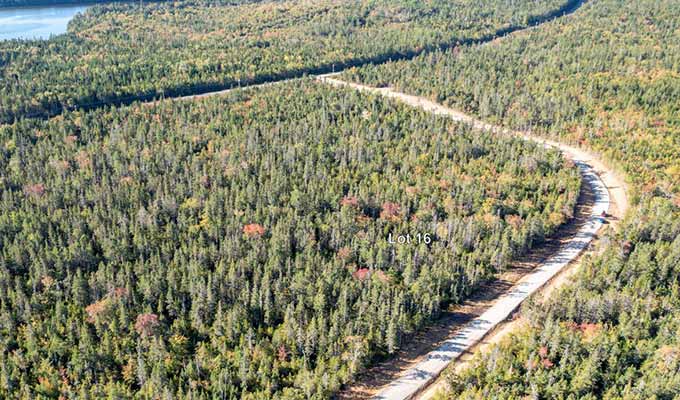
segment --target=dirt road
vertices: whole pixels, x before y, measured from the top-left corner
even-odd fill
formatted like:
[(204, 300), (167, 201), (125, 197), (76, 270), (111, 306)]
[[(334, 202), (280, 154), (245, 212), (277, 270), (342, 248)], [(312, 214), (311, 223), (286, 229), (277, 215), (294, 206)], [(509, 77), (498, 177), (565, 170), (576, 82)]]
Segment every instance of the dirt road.
[(553, 279), (576, 260), (595, 238), (604, 221), (601, 215), (605, 213), (615, 220), (622, 217), (628, 208), (628, 203), (624, 181), (594, 154), (579, 148), (532, 135), (528, 132), (514, 131), (486, 123), (468, 115), (423, 98), (394, 91), (390, 88), (376, 88), (338, 80), (333, 75), (316, 77), (320, 81), (338, 87), (347, 87), (388, 97), (437, 115), (442, 115), (473, 126), (474, 128), (499, 134), (513, 136), (559, 149), (580, 168), (585, 183), (591, 187), (595, 199), (586, 223), (550, 257), (544, 261), (533, 271), (524, 276), (514, 286), (498, 296), (483, 313), (464, 324), (456, 324), (450, 328), (452, 335), (435, 349), (423, 355), (402, 370), (396, 378), (388, 382), (373, 393), (370, 388), (353, 392), (359, 398), (370, 392), (374, 399), (396, 400), (413, 399), (422, 394), (420, 398), (429, 398), (434, 390), (426, 390), (450, 364), (477, 347), (493, 331), (498, 335), (509, 332), (508, 328), (516, 325), (511, 324), (503, 329), (498, 329), (525, 299), (548, 285), (553, 287), (563, 283), (565, 279)]

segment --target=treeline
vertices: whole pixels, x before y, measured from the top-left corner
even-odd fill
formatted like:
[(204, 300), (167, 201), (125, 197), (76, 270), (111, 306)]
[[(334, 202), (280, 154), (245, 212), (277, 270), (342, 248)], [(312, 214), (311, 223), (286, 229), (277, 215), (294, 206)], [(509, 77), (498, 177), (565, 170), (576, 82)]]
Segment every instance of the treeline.
[[(504, 269), (508, 261), (548, 235), (571, 214), (580, 186), (579, 172), (556, 152), (514, 139), (502, 139), (378, 98), (304, 82), (197, 101), (173, 102), (65, 114), (47, 121), (27, 120), (0, 128), (0, 398), (118, 398), (326, 398), (374, 357), (394, 352), (408, 336), (439, 313), (442, 305), (462, 300), (481, 282)], [(388, 234), (427, 234), (433, 241), (398, 245), (388, 244)]]
[[(114, 3), (114, 1), (108, 0), (0, 0), (0, 8), (24, 7), (45, 6), (72, 5), (82, 5), (109, 4)], [(249, 3), (254, 3), (263, 0), (210, 0), (210, 4), (231, 5), (235, 5)], [(145, 0), (140, 4), (149, 3), (156, 3), (170, 0)], [(134, 0), (126, 0), (122, 1), (115, 1), (115, 3), (134, 3), (139, 4), (141, 3)]]
[(678, 289), (680, 282), (680, 101), (680, 43), (676, 40), (680, 10), (674, 0), (644, 1), (601, 0), (590, 2), (571, 17), (487, 46), (456, 49), (419, 58), (411, 63), (401, 63), (353, 71), (350, 76), (378, 85), (393, 85), (402, 90), (423, 95), (504, 124), (554, 136), (595, 150), (628, 175), (636, 208), (616, 232), (610, 232), (602, 241), (600, 253), (586, 260), (573, 285), (553, 294), (547, 305), (530, 305), (523, 310), (529, 325), (505, 343), (478, 358), (469, 370), (449, 378), (451, 389), (446, 398), (475, 399), (491, 394), (498, 398), (588, 398), (673, 399), (680, 395), (680, 345), (678, 338), (680, 308)]
[(20, 7), (37, 6), (43, 6), (66, 5), (76, 5), (89, 4), (102, 3), (111, 2), (106, 0), (39, 0), (0, 0), (0, 8)]
[(141, 11), (138, 3), (116, 3), (92, 7), (69, 23), (69, 33), (47, 41), (16, 40), (0, 42), (0, 73), (4, 90), (0, 95), (0, 122), (10, 122), (17, 118), (52, 115), (68, 110), (190, 94), (338, 69), (348, 66), (412, 56), (422, 51), (480, 38), (485, 38), (553, 16), (579, 2), (575, 0), (432, 1), (428, 2), (373, 0), (311, 1), (280, 1), (238, 5), (197, 1), (146, 3)]

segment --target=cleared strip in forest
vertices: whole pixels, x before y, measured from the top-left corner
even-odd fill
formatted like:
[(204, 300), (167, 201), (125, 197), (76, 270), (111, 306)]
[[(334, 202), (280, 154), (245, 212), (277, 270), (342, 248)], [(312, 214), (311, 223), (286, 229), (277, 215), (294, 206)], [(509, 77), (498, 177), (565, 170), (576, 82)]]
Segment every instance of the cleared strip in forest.
[[(604, 222), (601, 215), (616, 206), (616, 215), (623, 215), (628, 206), (624, 184), (618, 178), (616, 174), (590, 153), (574, 147), (536, 137), (524, 132), (514, 131), (486, 123), (470, 116), (419, 97), (396, 92), (389, 88), (375, 88), (335, 79), (329, 76), (317, 78), (321, 81), (337, 87), (348, 87), (396, 99), (407, 104), (437, 115), (442, 115), (472, 125), (474, 128), (502, 135), (513, 136), (540, 143), (547, 147), (558, 148), (578, 165), (586, 184), (591, 185), (595, 196), (595, 201), (588, 219), (575, 236), (565, 243), (560, 249), (533, 272), (525, 276), (507, 292), (499, 297), (488, 310), (462, 327), (453, 337), (445, 341), (436, 349), (427, 354), (419, 363), (404, 372), (400, 377), (386, 385), (373, 399), (402, 400), (411, 399), (434, 381), (449, 364), (482, 340), (491, 331), (510, 316), (525, 299), (540, 289), (587, 248)], [(599, 176), (595, 169), (601, 171)]]
[[(371, 64), (378, 65), (393, 61), (410, 60), (422, 54), (440, 50), (445, 50), (459, 46), (478, 45), (488, 43), (510, 34), (537, 27), (543, 24), (573, 13), (583, 5), (586, 0), (567, 0), (559, 8), (531, 18), (525, 25), (512, 25), (498, 29), (494, 32), (475, 38), (462, 38), (456, 41), (437, 44), (410, 51), (389, 53), (320, 65), (314, 68), (304, 68), (287, 71), (270, 76), (230, 83), (198, 84), (167, 89), (161, 94), (156, 91), (152, 91), (125, 96), (115, 96), (110, 99), (81, 103), (70, 106), (60, 105), (53, 110), (36, 112), (22, 115), (23, 118), (49, 118), (60, 115), (64, 112), (80, 110), (86, 111), (109, 106), (124, 106), (139, 102), (147, 103), (167, 99), (190, 99), (224, 94), (234, 90), (257, 87), (269, 84), (281, 83), (298, 79), (308, 76), (318, 76), (339, 73), (347, 69)], [(0, 119), (0, 124), (12, 123), (12, 119), (6, 120)]]

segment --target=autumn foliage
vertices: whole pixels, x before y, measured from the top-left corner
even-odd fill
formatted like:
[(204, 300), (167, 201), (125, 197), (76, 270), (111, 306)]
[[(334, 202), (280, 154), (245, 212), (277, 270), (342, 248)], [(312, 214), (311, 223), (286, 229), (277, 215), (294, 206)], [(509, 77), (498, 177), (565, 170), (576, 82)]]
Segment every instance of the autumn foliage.
[(363, 281), (367, 279), (370, 275), (370, 270), (367, 268), (361, 268), (357, 270), (353, 273), (353, 277), (359, 281)]
[(150, 336), (154, 334), (159, 324), (158, 315), (151, 313), (145, 313), (137, 316), (135, 324), (135, 329), (140, 336)]
[(243, 228), (243, 232), (247, 237), (252, 238), (258, 238), (264, 235), (265, 231), (266, 231), (264, 227), (263, 226), (259, 224), (253, 223), (254, 224), (249, 224), (244, 226)]
[(391, 202), (386, 202), (382, 204), (381, 209), (380, 218), (384, 220), (391, 221), (397, 221), (401, 219), (401, 208), (399, 204)]
[(100, 317), (106, 316), (112, 305), (109, 299), (106, 298), (91, 304), (86, 307), (85, 310), (88, 316), (88, 321), (93, 322), (97, 321)]
[(37, 184), (24, 185), (24, 192), (27, 196), (36, 197), (41, 197), (45, 192), (45, 185), (39, 183)]
[(342, 198), (340, 202), (341, 206), (358, 207), (359, 207), (359, 200), (357, 197), (353, 196), (346, 196)]

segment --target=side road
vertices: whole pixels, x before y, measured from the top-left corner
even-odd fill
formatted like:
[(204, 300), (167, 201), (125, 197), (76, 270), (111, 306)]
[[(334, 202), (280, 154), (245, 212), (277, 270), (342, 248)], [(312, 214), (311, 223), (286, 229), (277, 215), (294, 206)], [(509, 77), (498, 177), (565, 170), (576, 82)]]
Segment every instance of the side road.
[(319, 81), (338, 87), (347, 87), (396, 99), (410, 105), (438, 115), (442, 115), (471, 125), (477, 129), (493, 132), (502, 135), (510, 135), (559, 149), (580, 168), (585, 184), (591, 186), (595, 197), (595, 201), (587, 221), (579, 230), (575, 236), (561, 246), (559, 250), (532, 272), (525, 276), (507, 292), (497, 298), (483, 314), (464, 325), (453, 337), (443, 342), (439, 347), (422, 357), (420, 361), (403, 372), (400, 376), (383, 387), (373, 398), (388, 400), (399, 400), (412, 399), (428, 387), (451, 362), (455, 361), (478, 344), (486, 336), (510, 316), (524, 300), (545, 286), (563, 269), (579, 256), (595, 238), (604, 221), (602, 214), (607, 213), (615, 217), (622, 217), (628, 207), (628, 202), (624, 182), (596, 156), (584, 150), (558, 142), (547, 140), (534, 136), (527, 132), (514, 131), (486, 123), (468, 115), (435, 103), (424, 98), (397, 92), (389, 88), (378, 88), (342, 81), (327, 75), (318, 77)]
[[(256, 77), (249, 79), (241, 84), (234, 81), (214, 84), (198, 84), (175, 88), (166, 88), (163, 94), (154, 89), (146, 93), (123, 96), (113, 96), (113, 99), (90, 102), (77, 102), (73, 105), (55, 104), (55, 109), (26, 114), (23, 118), (46, 118), (53, 117), (67, 111), (84, 110), (90, 110), (108, 106), (117, 106), (128, 105), (138, 101), (146, 103), (167, 99), (188, 99), (223, 94), (232, 90), (258, 87), (266, 84), (279, 83), (310, 76), (345, 70), (352, 67), (358, 67), (368, 64), (380, 64), (392, 61), (413, 59), (419, 55), (438, 50), (444, 50), (457, 46), (486, 44), (510, 34), (534, 28), (548, 22), (573, 14), (584, 4), (587, 0), (566, 0), (561, 6), (531, 18), (523, 25), (515, 25), (511, 24), (477, 38), (461, 38), (456, 41), (434, 44), (424, 47), (407, 51), (395, 51), (389, 54), (384, 54), (322, 64), (312, 67), (295, 69), (268, 76)], [(0, 125), (9, 123), (22, 116), (7, 117), (0, 116)]]

